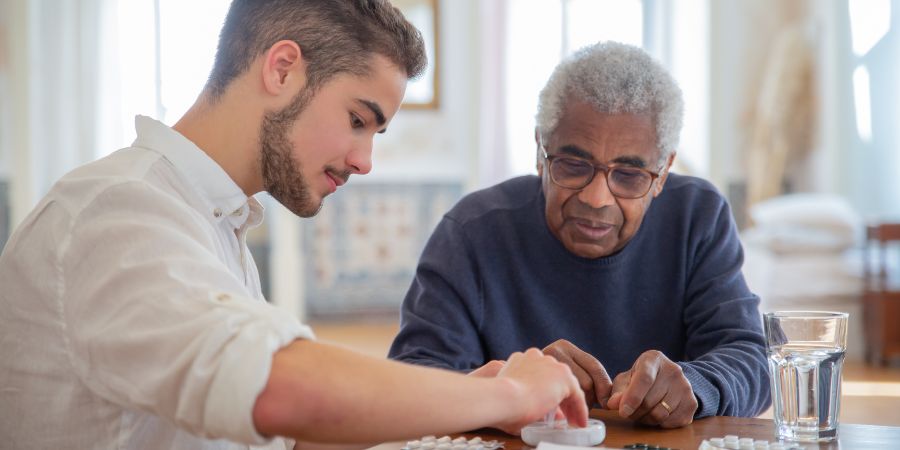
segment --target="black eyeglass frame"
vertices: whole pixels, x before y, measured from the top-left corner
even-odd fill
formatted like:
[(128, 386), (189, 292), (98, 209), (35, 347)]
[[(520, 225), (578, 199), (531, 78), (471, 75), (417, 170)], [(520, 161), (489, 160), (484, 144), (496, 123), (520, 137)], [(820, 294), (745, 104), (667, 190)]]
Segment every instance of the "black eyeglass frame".
[[(606, 180), (611, 193), (617, 198), (628, 199), (637, 199), (642, 198), (648, 194), (653, 186), (653, 182), (662, 175), (664, 168), (660, 168), (659, 172), (654, 172), (648, 169), (630, 166), (623, 166), (616, 164), (608, 165), (600, 163), (594, 163), (581, 158), (561, 155), (550, 155), (539, 136), (539, 144), (544, 158), (548, 163), (548, 174), (552, 182), (561, 188), (573, 190), (581, 190), (588, 186), (595, 178), (598, 171), (602, 171)], [(647, 174), (652, 178), (646, 189), (642, 194), (635, 196), (624, 196), (616, 193), (609, 181), (609, 172), (618, 168), (633, 170), (637, 170)], [(566, 159), (575, 161), (592, 166), (594, 170), (583, 185), (578, 187), (568, 186), (562, 184), (556, 180), (550, 167), (554, 160), (559, 160)]]

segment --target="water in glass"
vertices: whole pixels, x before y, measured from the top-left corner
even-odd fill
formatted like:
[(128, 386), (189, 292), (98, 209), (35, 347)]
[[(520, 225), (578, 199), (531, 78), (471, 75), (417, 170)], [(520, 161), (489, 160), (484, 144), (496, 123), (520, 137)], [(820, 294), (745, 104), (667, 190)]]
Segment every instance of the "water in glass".
[(800, 344), (788, 344), (768, 347), (768, 358), (772, 382), (774, 418), (777, 436), (789, 441), (822, 442), (834, 440), (837, 436), (838, 416), (840, 410), (841, 372), (845, 351), (841, 348), (820, 347)]

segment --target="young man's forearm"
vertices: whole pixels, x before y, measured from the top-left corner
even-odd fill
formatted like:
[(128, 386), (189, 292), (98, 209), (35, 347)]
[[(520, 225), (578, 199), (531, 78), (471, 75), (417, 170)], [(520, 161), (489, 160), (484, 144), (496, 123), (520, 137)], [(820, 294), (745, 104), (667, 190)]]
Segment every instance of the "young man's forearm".
[(260, 434), (288, 436), (305, 441), (354, 443), (390, 441), (429, 434), (458, 432), (489, 425), (497, 425), (514, 417), (512, 410), (539, 417), (543, 412), (529, 410), (529, 394), (521, 384), (511, 379), (502, 377), (491, 378), (467, 377), (456, 373), (404, 364), (370, 357), (337, 347), (312, 341), (296, 341), (275, 354), (268, 384), (258, 398), (253, 414), (255, 424)]

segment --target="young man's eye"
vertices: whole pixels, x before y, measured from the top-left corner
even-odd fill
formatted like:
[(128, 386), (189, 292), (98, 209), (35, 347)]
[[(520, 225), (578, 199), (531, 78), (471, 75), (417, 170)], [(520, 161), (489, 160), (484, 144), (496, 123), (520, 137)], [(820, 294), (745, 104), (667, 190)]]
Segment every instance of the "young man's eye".
[(365, 126), (365, 122), (356, 114), (351, 112), (350, 116), (351, 126), (353, 128), (362, 128)]

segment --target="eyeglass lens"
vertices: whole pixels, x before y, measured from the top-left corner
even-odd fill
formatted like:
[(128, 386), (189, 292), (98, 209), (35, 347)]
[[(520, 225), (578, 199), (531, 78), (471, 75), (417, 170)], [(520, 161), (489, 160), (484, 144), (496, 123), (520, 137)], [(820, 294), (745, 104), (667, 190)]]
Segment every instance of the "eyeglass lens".
[[(652, 177), (646, 172), (635, 168), (618, 167), (597, 170), (606, 172), (607, 180), (611, 192), (619, 197), (636, 198), (645, 195), (652, 183)], [(560, 157), (552, 160), (550, 164), (550, 169), (553, 180), (561, 186), (572, 189), (579, 189), (588, 185), (595, 175), (595, 167), (589, 163), (573, 158)]]

